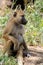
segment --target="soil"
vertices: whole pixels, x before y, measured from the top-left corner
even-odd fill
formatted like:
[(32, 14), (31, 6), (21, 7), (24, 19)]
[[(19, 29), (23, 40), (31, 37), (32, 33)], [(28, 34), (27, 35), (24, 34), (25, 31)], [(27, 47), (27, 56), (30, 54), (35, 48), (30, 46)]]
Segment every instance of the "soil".
[(43, 47), (40, 47), (36, 46), (38, 47), (31, 46), (27, 47), (29, 48), (29, 57), (25, 57), (24, 60), (24, 65), (43, 65)]

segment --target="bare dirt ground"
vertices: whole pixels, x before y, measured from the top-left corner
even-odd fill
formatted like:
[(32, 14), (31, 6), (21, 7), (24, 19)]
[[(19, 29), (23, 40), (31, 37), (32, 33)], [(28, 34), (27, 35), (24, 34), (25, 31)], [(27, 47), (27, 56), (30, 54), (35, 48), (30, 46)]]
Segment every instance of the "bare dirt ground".
[(43, 65), (43, 47), (40, 47), (36, 46), (38, 47), (29, 46), (28, 49), (29, 47), (29, 52), (30, 56), (29, 57), (25, 57), (24, 60), (24, 65)]

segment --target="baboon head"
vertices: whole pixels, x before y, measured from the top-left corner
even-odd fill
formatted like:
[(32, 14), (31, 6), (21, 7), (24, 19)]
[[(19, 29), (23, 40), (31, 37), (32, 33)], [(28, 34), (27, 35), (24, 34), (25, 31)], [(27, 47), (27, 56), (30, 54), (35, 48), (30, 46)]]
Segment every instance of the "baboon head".
[(21, 24), (25, 25), (27, 22), (26, 18), (25, 20), (24, 11), (21, 9), (17, 8), (14, 12), (13, 16), (15, 20), (15, 23), (20, 24)]

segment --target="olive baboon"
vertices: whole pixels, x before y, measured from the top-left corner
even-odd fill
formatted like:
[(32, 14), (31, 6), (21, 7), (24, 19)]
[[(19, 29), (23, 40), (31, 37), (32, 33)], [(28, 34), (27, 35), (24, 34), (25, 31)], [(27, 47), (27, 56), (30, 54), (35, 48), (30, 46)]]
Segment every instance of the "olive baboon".
[(4, 37), (6, 41), (7, 41), (5, 45), (4, 46), (4, 54), (7, 50), (8, 52), (8, 54), (11, 55), (15, 55), (16, 52), (17, 54), (17, 52), (22, 45), (23, 45), (24, 49), (28, 50), (25, 42), (23, 37), (23, 33), (24, 29), (23, 30), (23, 25), (26, 25), (27, 22), (24, 16), (24, 11), (22, 11), (22, 10), (18, 8), (18, 9), (15, 10), (15, 11), (9, 20), (7, 24), (3, 33), (3, 39)]
[(7, 0), (7, 5), (10, 9), (11, 8), (13, 1), (14, 3), (12, 9), (15, 9), (17, 5), (21, 5), (21, 9), (24, 10), (26, 5), (31, 2), (34, 4), (34, 1), (36, 0)]

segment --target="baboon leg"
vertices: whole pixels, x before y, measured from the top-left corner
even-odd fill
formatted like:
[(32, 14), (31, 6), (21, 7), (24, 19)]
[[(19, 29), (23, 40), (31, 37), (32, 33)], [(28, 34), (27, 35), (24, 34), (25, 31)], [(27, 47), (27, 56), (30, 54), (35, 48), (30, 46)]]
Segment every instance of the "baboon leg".
[(11, 40), (8, 40), (6, 44), (5, 44), (3, 49), (3, 53), (4, 55), (7, 51), (8, 55), (8, 56), (12, 56), (14, 50), (13, 49), (14, 45)]
[(9, 49), (11, 44), (11, 40), (9, 40), (5, 43), (7, 44), (4, 44), (3, 50), (3, 54), (5, 54), (7, 50), (8, 52)]
[(18, 51), (17, 59), (18, 61), (18, 65), (23, 65), (23, 50), (22, 45)]
[(4, 38), (7, 38), (8, 40), (4, 46), (3, 50), (4, 49), (3, 53), (4, 52), (5, 55), (6, 51), (10, 51), (9, 50), (13, 43), (13, 46), (15, 51), (19, 49), (19, 43), (17, 39), (12, 36), (8, 35)]
[(19, 44), (20, 44), (18, 40), (12, 36), (9, 35), (9, 39), (11, 40), (14, 45), (14, 49), (15, 51), (19, 49)]

